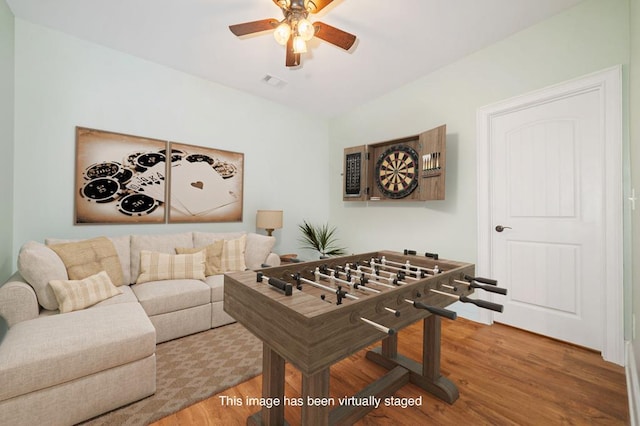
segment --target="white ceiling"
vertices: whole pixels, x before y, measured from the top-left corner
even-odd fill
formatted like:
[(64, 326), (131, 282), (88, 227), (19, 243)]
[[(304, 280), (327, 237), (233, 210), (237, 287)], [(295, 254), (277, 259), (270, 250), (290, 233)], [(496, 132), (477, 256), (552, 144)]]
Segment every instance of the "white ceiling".
[[(267, 33), (238, 39), (228, 30), (228, 25), (268, 18), (282, 19), (280, 9), (270, 0), (6, 0), (16, 17), (39, 24), (206, 79), (324, 117), (331, 117), (375, 98), (469, 54), (577, 4), (582, 0), (336, 0), (316, 15), (311, 15), (312, 21), (321, 21), (356, 35), (359, 39), (349, 52), (317, 39), (309, 43), (309, 52), (302, 55), (302, 65), (296, 68), (285, 68), (285, 50)], [(281, 79), (286, 85), (272, 86), (262, 81), (267, 74)]]

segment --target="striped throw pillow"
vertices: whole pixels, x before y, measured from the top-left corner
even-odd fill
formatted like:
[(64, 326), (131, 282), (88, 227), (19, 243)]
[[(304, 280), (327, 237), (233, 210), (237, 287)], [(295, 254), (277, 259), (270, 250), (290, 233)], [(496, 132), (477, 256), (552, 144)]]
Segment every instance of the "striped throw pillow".
[(247, 269), (245, 261), (246, 234), (237, 239), (225, 240), (223, 246), (221, 264), (223, 272), (243, 271)]
[(65, 313), (84, 309), (97, 303), (122, 293), (120, 289), (114, 286), (106, 271), (102, 271), (98, 273), (85, 278), (81, 280), (51, 280), (49, 283), (59, 304), (59, 309), (60, 313)]
[(205, 250), (205, 277), (222, 273), (221, 260), (224, 240), (218, 240), (213, 243), (203, 247), (195, 248), (187, 248), (177, 247), (175, 248), (176, 254), (192, 254), (202, 250)]
[(205, 280), (205, 251), (202, 250), (192, 254), (180, 254), (174, 255), (144, 250), (140, 251), (140, 273), (135, 283), (140, 284), (145, 282), (154, 281), (176, 279), (192, 279)]

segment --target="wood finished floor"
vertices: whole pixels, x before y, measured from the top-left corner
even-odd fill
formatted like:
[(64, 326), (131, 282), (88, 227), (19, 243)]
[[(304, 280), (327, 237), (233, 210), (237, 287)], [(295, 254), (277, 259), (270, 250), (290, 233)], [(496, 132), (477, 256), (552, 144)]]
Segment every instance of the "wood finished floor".
[[(402, 408), (381, 406), (359, 421), (357, 425), (594, 425), (628, 425), (628, 407), (624, 368), (604, 361), (598, 353), (499, 324), (487, 326), (459, 318), (455, 321), (443, 320), (441, 369), (443, 374), (458, 386), (460, 398), (452, 405), (442, 402), (409, 383), (394, 395), (401, 398), (416, 398), (422, 395), (422, 406)], [(247, 417), (257, 411), (257, 407), (223, 405), (221, 395), (241, 398), (261, 396), (261, 375), (156, 422), (152, 426), (203, 425), (245, 425)], [(366, 359), (363, 350), (331, 367), (330, 393), (335, 399), (353, 395), (387, 371)], [(399, 352), (416, 360), (421, 360), (422, 321), (399, 332)], [(300, 398), (301, 376), (296, 369), (287, 364), (285, 395), (290, 398)], [(285, 417), (291, 425), (300, 425), (300, 407), (286, 406)]]

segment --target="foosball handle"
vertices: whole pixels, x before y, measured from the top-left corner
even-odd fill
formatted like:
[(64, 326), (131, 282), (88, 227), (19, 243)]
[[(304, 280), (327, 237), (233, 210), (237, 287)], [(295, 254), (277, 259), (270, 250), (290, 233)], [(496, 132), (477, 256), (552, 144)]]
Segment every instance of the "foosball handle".
[(472, 288), (477, 288), (485, 290), (485, 291), (503, 295), (507, 295), (507, 289), (490, 285), (479, 284), (473, 281), (468, 285)]
[(497, 280), (487, 278), (479, 277), (472, 277), (468, 275), (464, 275), (464, 279), (468, 281), (476, 281), (480, 283), (496, 286), (498, 284)]
[(503, 312), (503, 305), (483, 300), (476, 299), (472, 299), (465, 296), (459, 296), (459, 300), (464, 303), (471, 303), (482, 308), (483, 308), (499, 312)]
[(452, 320), (456, 320), (457, 316), (457, 313), (446, 309), (428, 305), (418, 301), (414, 301), (412, 305), (416, 308), (424, 309), (434, 314), (445, 317)]
[(414, 250), (404, 249), (404, 255), (415, 255), (418, 253)]
[(434, 258), (432, 259), (437, 260), (439, 259), (439, 255), (436, 253), (432, 253), (426, 252), (425, 255), (425, 257)]
[(284, 292), (286, 296), (291, 296), (292, 294), (292, 286), (291, 284), (276, 278), (270, 278), (268, 279), (268, 283), (274, 287), (278, 288)]

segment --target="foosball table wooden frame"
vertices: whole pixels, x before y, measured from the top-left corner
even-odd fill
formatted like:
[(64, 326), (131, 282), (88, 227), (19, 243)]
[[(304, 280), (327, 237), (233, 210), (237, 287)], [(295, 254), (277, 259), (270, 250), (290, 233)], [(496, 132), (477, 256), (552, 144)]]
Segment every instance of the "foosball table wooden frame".
[[(441, 315), (455, 320), (455, 313), (444, 308), (457, 300), (473, 303), (485, 308), (502, 311), (501, 305), (469, 298), (475, 287), (497, 292), (494, 281), (474, 277), (474, 264), (387, 251), (381, 251), (234, 273), (225, 275), (224, 294), (224, 310), (263, 341), (263, 368), (262, 399), (284, 401), (284, 386), (285, 362), (291, 363), (302, 374), (302, 425), (349, 424), (366, 415), (374, 407), (351, 405), (306, 404), (310, 397), (315, 401), (329, 400), (329, 381), (331, 365), (382, 339), (381, 346), (367, 352), (366, 358), (388, 369), (388, 373), (363, 389), (355, 397), (362, 398), (372, 395), (378, 398), (388, 397), (409, 382), (451, 404), (459, 397), (456, 385), (440, 374), (440, 349)], [(422, 364), (398, 354), (398, 331), (420, 320), (424, 321)], [(285, 425), (284, 403), (263, 408), (247, 419), (247, 424), (262, 425)]]

